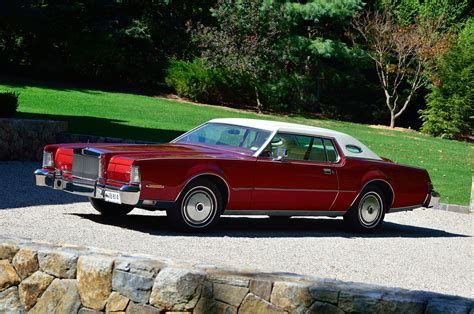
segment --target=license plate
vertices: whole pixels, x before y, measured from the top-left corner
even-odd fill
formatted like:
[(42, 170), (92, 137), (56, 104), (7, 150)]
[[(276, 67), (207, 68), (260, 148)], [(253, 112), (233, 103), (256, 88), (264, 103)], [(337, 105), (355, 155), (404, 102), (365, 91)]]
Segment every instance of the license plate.
[(105, 201), (114, 203), (121, 204), (120, 195), (118, 192), (109, 191), (105, 191), (104, 193), (104, 197)]

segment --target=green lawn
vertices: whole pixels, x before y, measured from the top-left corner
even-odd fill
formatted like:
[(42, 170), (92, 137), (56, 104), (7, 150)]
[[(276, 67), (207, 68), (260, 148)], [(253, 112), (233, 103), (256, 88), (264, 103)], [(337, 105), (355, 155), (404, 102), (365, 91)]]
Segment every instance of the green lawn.
[(330, 128), (350, 134), (362, 141), (378, 154), (400, 163), (423, 167), (428, 170), (435, 187), (442, 195), (441, 202), (467, 205), (470, 199), (471, 181), (474, 168), (474, 145), (467, 143), (434, 138), (412, 131), (405, 132), (375, 128), (359, 124), (330, 120), (312, 119), (299, 116), (260, 115), (250, 112), (238, 111), (220, 107), (203, 106), (140, 95), (75, 88), (48, 87), (32, 84), (2, 83), (0, 87), (0, 91), (13, 90), (20, 92), (20, 104), (18, 118), (58, 119), (68, 121), (70, 132), (157, 141), (170, 139), (187, 130), (210, 119), (220, 117), (243, 117), (280, 120)]

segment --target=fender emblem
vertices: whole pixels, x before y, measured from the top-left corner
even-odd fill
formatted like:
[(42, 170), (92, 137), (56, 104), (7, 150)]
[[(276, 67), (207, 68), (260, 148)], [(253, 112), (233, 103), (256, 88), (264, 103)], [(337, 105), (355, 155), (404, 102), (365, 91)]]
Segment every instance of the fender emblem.
[(146, 184), (146, 188), (153, 188), (160, 189), (164, 188), (164, 185), (154, 184)]

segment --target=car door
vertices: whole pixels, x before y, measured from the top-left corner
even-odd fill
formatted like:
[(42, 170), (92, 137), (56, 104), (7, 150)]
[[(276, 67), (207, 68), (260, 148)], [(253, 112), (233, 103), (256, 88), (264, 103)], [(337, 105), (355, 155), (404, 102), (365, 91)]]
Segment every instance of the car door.
[[(252, 200), (252, 208), (256, 210), (314, 210), (324, 211), (330, 209), (338, 193), (338, 181), (336, 164), (339, 158), (332, 140), (308, 136), (303, 136), (291, 134), (278, 133), (256, 161), (254, 188)], [(282, 159), (274, 158), (276, 149), (286, 149), (287, 157)]]

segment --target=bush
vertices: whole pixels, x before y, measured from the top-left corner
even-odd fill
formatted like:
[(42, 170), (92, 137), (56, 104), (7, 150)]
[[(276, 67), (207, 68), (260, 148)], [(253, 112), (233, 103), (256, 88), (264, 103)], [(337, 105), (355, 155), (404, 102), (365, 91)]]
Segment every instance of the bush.
[(217, 70), (209, 70), (204, 67), (200, 59), (197, 58), (192, 62), (180, 60), (172, 60), (166, 72), (165, 82), (170, 86), (174, 88), (179, 96), (196, 101), (205, 102), (215, 102), (219, 97), (219, 84), (223, 81), (222, 74)]
[(0, 117), (8, 117), (12, 116), (16, 113), (18, 106), (18, 102), (19, 94), (15, 92), (2, 92), (4, 93), (0, 93)]
[(459, 138), (472, 135), (474, 127), (474, 55), (474, 18), (471, 18), (459, 35), (458, 39), (454, 47), (441, 58), (438, 63), (437, 82), (430, 87), (431, 92), (427, 97), (427, 109), (421, 112), (423, 122), (422, 131), (437, 136), (448, 138)]

